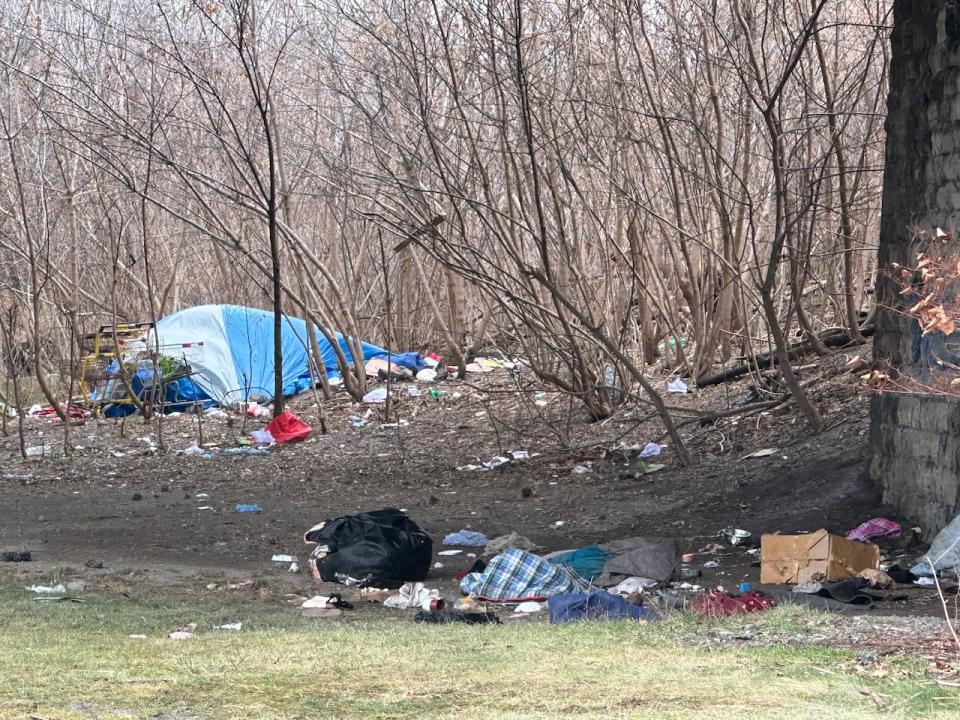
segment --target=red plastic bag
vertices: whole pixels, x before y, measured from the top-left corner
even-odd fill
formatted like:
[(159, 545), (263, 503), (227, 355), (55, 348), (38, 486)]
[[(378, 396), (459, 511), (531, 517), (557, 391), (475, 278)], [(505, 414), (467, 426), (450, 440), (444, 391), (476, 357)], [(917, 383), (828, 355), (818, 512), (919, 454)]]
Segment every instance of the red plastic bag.
[(307, 438), (312, 431), (312, 428), (290, 412), (286, 411), (274, 418), (265, 426), (265, 430), (268, 430), (278, 444), (301, 441)]

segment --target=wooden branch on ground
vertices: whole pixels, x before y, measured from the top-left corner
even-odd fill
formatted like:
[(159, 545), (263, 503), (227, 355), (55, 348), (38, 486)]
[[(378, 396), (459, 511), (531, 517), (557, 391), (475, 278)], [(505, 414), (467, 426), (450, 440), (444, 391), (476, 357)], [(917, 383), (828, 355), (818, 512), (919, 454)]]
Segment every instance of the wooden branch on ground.
[[(768, 352), (755, 355), (749, 360), (738, 365), (718, 373), (697, 379), (696, 384), (698, 388), (719, 384), (742, 377), (754, 369), (759, 370), (768, 369), (776, 363), (775, 353)], [(818, 336), (822, 343), (828, 347), (844, 347), (854, 342), (846, 330), (830, 330)], [(788, 359), (794, 360), (812, 351), (814, 346), (808, 342), (800, 342), (792, 345), (788, 352)], [(861, 334), (865, 337), (872, 336), (876, 329), (872, 324), (861, 328)]]

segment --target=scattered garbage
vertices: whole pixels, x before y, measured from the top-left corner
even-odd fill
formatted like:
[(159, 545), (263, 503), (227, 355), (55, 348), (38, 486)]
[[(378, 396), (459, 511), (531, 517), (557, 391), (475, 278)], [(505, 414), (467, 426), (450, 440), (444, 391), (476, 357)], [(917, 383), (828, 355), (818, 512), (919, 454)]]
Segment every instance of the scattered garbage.
[(763, 535), (761, 539), (761, 571), (760, 582), (766, 584), (788, 584), (822, 581), (830, 582), (856, 577), (861, 570), (878, 568), (880, 557), (879, 548), (874, 544), (848, 540), (843, 537), (829, 534), (824, 528), (813, 533), (802, 535)]
[(704, 563), (703, 568), (707, 569), (711, 569), (718, 568), (721, 564), (717, 561), (712, 560)]
[(237, 622), (235, 623), (230, 623), (214, 626), (214, 630), (231, 631), (241, 631), (242, 627), (242, 622)]
[(470, 464), (459, 466), (455, 469), (462, 472), (485, 471), (493, 470), (497, 468), (511, 463), (526, 460), (533, 456), (528, 450), (515, 450), (508, 453), (510, 457), (500, 456), (495, 456), (488, 461), (480, 465)]
[(257, 445), (266, 446), (271, 446), (277, 443), (269, 429), (258, 429), (250, 432), (249, 435), (250, 439)]
[(128, 634), (128, 639), (135, 640), (145, 640), (147, 639), (147, 635), (143, 634), (130, 634), (129, 636)]
[(367, 422), (365, 418), (359, 416), (353, 415), (349, 415), (347, 419), (350, 424), (356, 429), (361, 429), (365, 427)]
[(848, 540), (867, 541), (875, 537), (899, 536), (901, 532), (901, 527), (899, 523), (882, 517), (876, 517), (861, 524), (846, 534)]
[(272, 436), (277, 444), (281, 444), (305, 440), (312, 433), (312, 428), (295, 415), (287, 410), (272, 419), (265, 427), (264, 430), (269, 432)]
[(886, 599), (886, 594), (869, 590), (869, 581), (864, 578), (857, 577), (831, 583), (814, 583), (819, 586), (819, 590), (807, 593), (845, 604), (865, 606), (871, 605), (875, 602)]
[(777, 452), (777, 448), (764, 448), (755, 451), (749, 454), (745, 455), (742, 459), (754, 459), (767, 457), (772, 455)]
[(606, 592), (599, 591), (590, 593), (572, 593), (555, 595), (549, 598), (548, 603), (551, 623), (563, 623), (581, 620), (633, 620), (654, 621), (659, 619), (659, 615), (650, 609), (627, 601), (619, 596)]
[(521, 602), (515, 609), (519, 613), (531, 614), (539, 612), (544, 608), (540, 602), (532, 601)]
[(30, 562), (32, 559), (31, 551), (24, 549), (17, 551), (6, 551), (0, 552), (0, 562), (11, 562), (15, 563), (26, 562)]
[(876, 569), (868, 568), (863, 570), (858, 574), (858, 578), (865, 579), (871, 588), (881, 590), (890, 590), (896, 588), (896, 582), (886, 572)]
[(693, 603), (691, 610), (698, 616), (702, 618), (716, 618), (739, 614), (762, 611), (776, 606), (776, 602), (773, 598), (761, 593), (752, 591), (739, 596), (735, 596), (717, 589), (712, 589), (704, 596)]
[(385, 403), (387, 398), (387, 387), (377, 387), (370, 391), (362, 397), (362, 402), (368, 404), (374, 404)]
[[(439, 590), (426, 588), (423, 583), (407, 583), (401, 586), (396, 594), (389, 597), (383, 602), (384, 607), (399, 609), (421, 608), (430, 612), (432, 601), (441, 599)], [(434, 602), (434, 608), (438, 605)]]
[(455, 549), (453, 550), (446, 550), (436, 553), (440, 556), (454, 556), (462, 554), (463, 550)]
[(629, 577), (616, 585), (607, 589), (607, 592), (617, 595), (628, 596), (649, 591), (655, 588), (659, 585), (658, 581), (651, 578), (637, 577)]
[(584, 475), (589, 473), (592, 471), (590, 467), (586, 465), (577, 465), (570, 471), (574, 475)]
[(443, 540), (443, 545), (452, 545), (470, 547), (485, 547), (489, 541), (486, 535), (481, 532), (464, 529), (457, 532), (449, 534)]
[(251, 456), (260, 457), (269, 456), (269, 451), (263, 448), (257, 447), (237, 447), (222, 449), (204, 449), (195, 444), (179, 452), (184, 456), (197, 457), (204, 459), (211, 459), (218, 456), (237, 457), (244, 457)]
[(219, 408), (213, 407), (205, 410), (204, 415), (210, 418), (223, 419), (229, 418), (229, 414)]
[(265, 407), (254, 401), (249, 401), (246, 405), (244, 411), (247, 416), (255, 418), (264, 419), (270, 417), (270, 412), (269, 408)]
[(184, 640), (192, 638), (198, 626), (195, 622), (170, 633), (168, 637), (173, 640)]
[(929, 576), (922, 576), (917, 578), (914, 582), (915, 585), (922, 587), (936, 587), (936, 582), (933, 576), (931, 575)]
[(353, 605), (343, 600), (341, 595), (337, 594), (327, 596), (317, 595), (308, 599), (301, 604), (301, 609), (330, 609), (334, 608), (343, 609), (353, 609)]
[(54, 586), (34, 585), (25, 587), (25, 591), (41, 594), (62, 594), (67, 592), (67, 588), (62, 584), (58, 584)]
[(240, 513), (258, 513), (262, 512), (262, 508), (256, 504), (235, 504), (235, 512)]
[(434, 382), (437, 378), (438, 374), (436, 369), (428, 367), (420, 370), (417, 372), (415, 377), (418, 382)]
[(668, 392), (681, 394), (688, 393), (689, 389), (686, 383), (682, 379), (678, 378), (667, 383), (667, 388)]
[(325, 521), (307, 531), (304, 536), (305, 543), (318, 545), (311, 554), (308, 561), (315, 578), (327, 582), (384, 588), (397, 588), (409, 581), (424, 580), (429, 572), (432, 555), (432, 540), (402, 510), (384, 509)]
[(42, 457), (48, 455), (52, 452), (52, 446), (46, 444), (42, 445), (27, 447), (25, 451), (25, 457), (29, 458)]
[(420, 389), (415, 386), (411, 385), (406, 387), (408, 397), (420, 397), (421, 393)]
[[(70, 403), (61, 403), (59, 408), (71, 419), (83, 419), (88, 417), (92, 414), (89, 410)], [(31, 408), (28, 414), (34, 417), (43, 418), (60, 421), (60, 417), (56, 409), (51, 404), (38, 409)]]
[(751, 532), (737, 528), (727, 528), (720, 531), (719, 535), (726, 538), (730, 545), (735, 546), (746, 544), (752, 536)]
[(508, 548), (515, 548), (529, 552), (535, 552), (543, 549), (534, 543), (526, 537), (518, 534), (514, 531), (507, 535), (498, 536), (486, 544), (483, 554), (486, 556), (497, 555), (503, 552)]
[(658, 444), (654, 442), (648, 442), (641, 451), (639, 457), (642, 459), (658, 456), (662, 453), (662, 447)]
[(923, 556), (911, 569), (912, 574), (919, 576), (925, 576), (960, 567), (960, 514), (935, 536), (930, 548)]

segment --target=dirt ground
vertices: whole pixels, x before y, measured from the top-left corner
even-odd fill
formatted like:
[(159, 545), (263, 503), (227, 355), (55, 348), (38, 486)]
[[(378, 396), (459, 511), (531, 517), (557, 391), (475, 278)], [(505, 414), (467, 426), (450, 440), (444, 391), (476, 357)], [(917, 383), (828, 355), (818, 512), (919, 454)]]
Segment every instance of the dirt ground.
[[(827, 430), (813, 437), (790, 406), (704, 422), (688, 415), (682, 429), (694, 462), (683, 468), (666, 442), (661, 423), (642, 404), (598, 423), (568, 412), (570, 399), (502, 370), (436, 384), (445, 394), (440, 401), (426, 395), (407, 397), (407, 385), (396, 385), (390, 418), (381, 406), (371, 411), (363, 428), (355, 428), (348, 418), (368, 411), (342, 395), (326, 404), (327, 435), (316, 432), (306, 442), (272, 448), (267, 457), (188, 457), (177, 453), (198, 441), (198, 420), (191, 414), (162, 419), (162, 444), (156, 422), (87, 420), (71, 429), (71, 442), (78, 446), (72, 458), (62, 456), (63, 429), (56, 421), (25, 419), (26, 446), (50, 445), (49, 456), (28, 461), (20, 459), (15, 420), (0, 441), (0, 550), (28, 548), (35, 559), (29, 565), (0, 564), (0, 572), (42, 572), (65, 565), (85, 574), (132, 572), (150, 583), (198, 582), (210, 578), (271, 577), (310, 593), (313, 584), (304, 570), (296, 577), (270, 566), (273, 553), (309, 554), (301, 535), (316, 522), (344, 514), (387, 507), (401, 507), (434, 538), (436, 552), (445, 533), (469, 527), (493, 536), (518, 531), (549, 551), (643, 534), (679, 537), (686, 552), (697, 553), (718, 542), (719, 530), (733, 525), (753, 532), (846, 531), (872, 516), (891, 514), (865, 476), (868, 395), (854, 376), (838, 372), (850, 356), (839, 354), (802, 373), (826, 418)], [(699, 584), (734, 589), (740, 580), (758, 581), (755, 559), (736, 547), (698, 555), (695, 567), (710, 559), (720, 561), (720, 568), (705, 570)], [(724, 411), (748, 395), (749, 380), (667, 397), (671, 405), (689, 411)], [(618, 443), (664, 442), (663, 470), (637, 479), (623, 476), (627, 465)], [(226, 448), (263, 422), (237, 416), (202, 418), (203, 441)], [(876, 604), (872, 613), (935, 615), (943, 611), (933, 591), (907, 587), (908, 601)], [(466, 550), (458, 557), (440, 557), (430, 582), (453, 591), (455, 574), (473, 563)], [(905, 519), (905, 537), (881, 544), (886, 558), (910, 562), (919, 549)], [(519, 449), (530, 451), (531, 458), (485, 472), (456, 470)], [(318, 411), (308, 393), (293, 400), (290, 409), (318, 428)], [(255, 515), (234, 512), (236, 503), (257, 503), (263, 510)], [(777, 450), (767, 457), (743, 459), (763, 447)], [(84, 570), (87, 560), (102, 561), (105, 570)], [(584, 475), (573, 472), (577, 465), (590, 468)]]

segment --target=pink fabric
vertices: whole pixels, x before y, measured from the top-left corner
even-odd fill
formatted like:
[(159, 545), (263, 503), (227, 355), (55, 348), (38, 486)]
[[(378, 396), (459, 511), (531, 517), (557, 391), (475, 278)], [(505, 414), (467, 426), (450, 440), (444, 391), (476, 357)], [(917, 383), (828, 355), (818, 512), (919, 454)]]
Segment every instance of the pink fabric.
[(723, 592), (717, 589), (713, 589), (693, 604), (691, 609), (700, 618), (717, 618), (731, 615), (762, 611), (776, 606), (776, 602), (773, 598), (751, 591), (739, 596), (734, 596)]
[(891, 536), (899, 536), (901, 531), (901, 525), (894, 521), (878, 517), (865, 522), (860, 525), (846, 535), (847, 539), (865, 542), (874, 537)]

